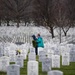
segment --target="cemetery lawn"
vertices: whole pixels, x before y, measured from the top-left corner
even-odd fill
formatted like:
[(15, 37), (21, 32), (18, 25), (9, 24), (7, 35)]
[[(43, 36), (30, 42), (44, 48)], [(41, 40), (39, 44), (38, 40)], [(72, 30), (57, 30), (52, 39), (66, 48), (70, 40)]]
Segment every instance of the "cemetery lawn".
[[(75, 62), (71, 62), (69, 66), (62, 66), (61, 60), (60, 62), (60, 68), (52, 68), (52, 70), (59, 70), (63, 72), (64, 74), (62, 75), (75, 75)], [(20, 69), (20, 75), (27, 75), (27, 65), (28, 59), (24, 60), (24, 67)], [(47, 72), (42, 72), (42, 64), (43, 63), (39, 62), (39, 75), (47, 75)], [(8, 75), (4, 72), (0, 72), (0, 75)], [(38, 56), (36, 57), (37, 59), (36, 60), (38, 61)], [(13, 64), (15, 63), (11, 63), (9, 64)]]

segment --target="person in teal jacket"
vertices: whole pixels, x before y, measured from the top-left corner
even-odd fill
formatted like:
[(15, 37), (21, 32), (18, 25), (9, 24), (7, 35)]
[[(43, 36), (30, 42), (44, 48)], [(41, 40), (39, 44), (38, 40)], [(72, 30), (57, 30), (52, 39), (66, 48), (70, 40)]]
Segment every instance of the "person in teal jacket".
[(38, 37), (36, 41), (37, 43), (37, 47), (41, 47), (44, 48), (44, 45), (42, 37), (41, 37), (39, 33), (37, 36)]

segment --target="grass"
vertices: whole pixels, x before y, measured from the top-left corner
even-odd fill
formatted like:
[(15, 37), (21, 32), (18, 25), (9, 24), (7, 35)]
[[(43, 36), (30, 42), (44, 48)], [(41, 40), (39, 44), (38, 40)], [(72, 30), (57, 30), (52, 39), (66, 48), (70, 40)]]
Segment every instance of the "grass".
[[(75, 62), (71, 62), (69, 66), (62, 66), (62, 62), (61, 64), (62, 61), (60, 61), (60, 68), (52, 68), (52, 70), (59, 70), (63, 72), (64, 74), (65, 75), (75, 75)], [(24, 67), (20, 69), (20, 75), (27, 75), (27, 65), (28, 59), (24, 60)], [(42, 64), (43, 63), (39, 62), (39, 75), (47, 75), (47, 72), (42, 72)], [(8, 75), (4, 72), (0, 72), (0, 75)], [(37, 59), (36, 60), (38, 61), (38, 56), (36, 56)], [(13, 62), (9, 64), (15, 64)], [(62, 60), (62, 59), (61, 58), (61, 60)]]
[(60, 68), (52, 68), (52, 70), (58, 70), (62, 71), (64, 75), (75, 75), (75, 62), (70, 62), (70, 65), (68, 66), (62, 66), (62, 60), (61, 58), (60, 64)]

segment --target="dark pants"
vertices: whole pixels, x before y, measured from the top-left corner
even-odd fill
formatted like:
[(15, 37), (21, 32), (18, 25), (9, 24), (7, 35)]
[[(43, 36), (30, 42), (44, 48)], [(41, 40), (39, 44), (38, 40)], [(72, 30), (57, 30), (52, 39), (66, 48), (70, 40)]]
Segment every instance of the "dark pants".
[(35, 47), (35, 52), (37, 56), (38, 54), (38, 47)]

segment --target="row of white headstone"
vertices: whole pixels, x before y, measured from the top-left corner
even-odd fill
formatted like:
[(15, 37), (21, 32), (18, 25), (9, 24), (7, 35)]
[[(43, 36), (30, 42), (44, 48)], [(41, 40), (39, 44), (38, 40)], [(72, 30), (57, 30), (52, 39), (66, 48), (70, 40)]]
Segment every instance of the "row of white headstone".
[[(0, 71), (6, 72), (7, 70), (7, 68), (10, 64), (10, 58), (6, 56), (2, 56), (1, 58), (0, 56)], [(19, 55), (17, 56), (16, 56), (15, 60), (16, 58), (15, 64), (19, 65), (21, 67), (25, 66), (24, 65), (24, 61), (23, 56)]]
[[(39, 61), (43, 62), (42, 63), (42, 71), (46, 71), (49, 72), (53, 66), (54, 67), (57, 68), (55, 67), (60, 68), (60, 55), (56, 55), (52, 54), (50, 58), (48, 56), (48, 59), (45, 51), (44, 53), (44, 49), (42, 52), (42, 48), (39, 53)], [(35, 51), (33, 48), (30, 48), (30, 52), (28, 56), (29, 57), (28, 61), (29, 59), (28, 63), (35, 63), (36, 62), (36, 58)], [(68, 53), (63, 53), (62, 56), (62, 64), (69, 65), (69, 53), (67, 52)], [(34, 70), (36, 70), (37, 69), (32, 69), (33, 66), (35, 66), (34, 64), (32, 67), (31, 65), (31, 72), (29, 71), (30, 69), (30, 67), (28, 68), (28, 73), (27, 71), (28, 75), (32, 74), (35, 75), (33, 74), (37, 75), (38, 75), (38, 71), (37, 74), (35, 74)], [(19, 67), (22, 67), (22, 64), (21, 66), (19, 62), (16, 62), (17, 65), (19, 65)], [(20, 61), (22, 60), (18, 59), (16, 60)], [(71, 51), (74, 52), (74, 50)], [(53, 53), (52, 51), (51, 53)], [(15, 73), (14, 75), (16, 75)], [(13, 54), (14, 54), (14, 53), (13, 52)], [(40, 59), (40, 57), (41, 57), (41, 58)], [(51, 58), (53, 59), (50, 59)], [(50, 66), (50, 64), (51, 64), (51, 65)], [(35, 68), (36, 67), (34, 67), (34, 68)], [(34, 73), (31, 73), (32, 72)], [(12, 73), (11, 72), (11, 74), (12, 74)], [(60, 75), (60, 74), (59, 73), (59, 75)]]
[(26, 42), (31, 44), (32, 42), (32, 37), (29, 35), (25, 35), (25, 34), (21, 36), (16, 37), (18, 36), (14, 36), (12, 39), (13, 44), (14, 43), (17, 42), (21, 42), (26, 43)]
[[(35, 50), (31, 48), (30, 51), (30, 52), (28, 56), (29, 59), (27, 63), (27, 75), (39, 75), (38, 64), (38, 62), (36, 60), (36, 56), (34, 56), (35, 54)], [(47, 71), (49, 73), (46, 75), (63, 75), (63, 72), (56, 70), (51, 70), (50, 64), (51, 66), (52, 63), (50, 62), (52, 61), (47, 58), (45, 58), (45, 59), (42, 63), (42, 69), (43, 71)], [(7, 74), (8, 75), (20, 75), (20, 67), (17, 65), (11, 65), (8, 67)], [(41, 51), (41, 53), (42, 53), (42, 52)], [(32, 56), (32, 54), (33, 54), (33, 55)], [(35, 57), (35, 58), (34, 59), (34, 57)], [(33, 58), (33, 59), (32, 60), (32, 58)]]
[(73, 44), (64, 44), (58, 45), (60, 44), (55, 45), (57, 44), (52, 45), (48, 43), (48, 46), (47, 44), (45, 50), (48, 57), (52, 57), (52, 54), (57, 55), (63, 56), (64, 55), (70, 55), (68, 56), (69, 60), (68, 58), (69, 62), (75, 62), (75, 45)]
[[(42, 50), (39, 52), (39, 61), (42, 62), (42, 71), (47, 71), (48, 72), (48, 75), (63, 75), (63, 72), (57, 70), (51, 70), (52, 67), (55, 67), (56, 68), (57, 67), (57, 68), (60, 68), (60, 55), (54, 55), (52, 54), (51, 57), (50, 56), (47, 59), (46, 52), (43, 51)], [(28, 59), (29, 60), (27, 65), (29, 66), (27, 67), (27, 75), (40, 75), (38, 74), (38, 62), (36, 60), (35, 50), (32, 48), (30, 49), (30, 52), (28, 56)], [(64, 53), (62, 54), (62, 63), (63, 65), (69, 65), (69, 53)], [(8, 74), (9, 72), (7, 71), (7, 73), (8, 75), (12, 74), (11, 75), (13, 75), (13, 74), (16, 75), (16, 73), (15, 72), (14, 73), (12, 73), (12, 71), (10, 71), (11, 73), (10, 74)], [(17, 75), (19, 75), (20, 74), (19, 71), (18, 71)], [(53, 52), (50, 52), (53, 53)], [(49, 58), (50, 57), (50, 58)], [(52, 59), (51, 58), (52, 58)], [(15, 71), (15, 70), (14, 71)], [(16, 71), (17, 72), (17, 71)], [(15, 74), (14, 73), (15, 73)]]
[[(27, 65), (27, 75), (39, 75), (38, 68), (38, 62), (36, 61), (29, 61)], [(20, 75), (20, 67), (17, 65), (13, 64), (13, 65), (8, 66), (7, 71), (7, 75)], [(49, 73), (46, 75), (63, 75), (63, 72), (58, 70), (52, 70), (47, 72)]]
[[(60, 68), (60, 55), (55, 55), (51, 54), (51, 57), (49, 54), (49, 58), (44, 51), (40, 51), (39, 57), (39, 61), (42, 62), (47, 60), (44, 59), (48, 58), (49, 61), (50, 59), (52, 64), (51, 65), (52, 68)], [(69, 53), (66, 53), (62, 55), (62, 64), (63, 66), (68, 65), (70, 64)]]
[[(49, 57), (47, 58), (46, 53), (44, 51), (40, 51), (40, 53), (39, 53), (39, 61), (42, 62), (42, 65), (45, 64), (45, 66), (44, 67), (42, 66), (42, 69), (44, 69), (45, 68), (46, 69), (46, 68), (49, 69), (50, 68), (51, 69), (51, 67), (53, 68), (60, 68), (60, 56), (59, 55), (51, 55), (50, 59)], [(10, 58), (12, 62), (15, 62), (14, 60), (18, 60), (18, 61), (16, 61), (17, 64), (19, 64), (21, 68), (23, 66), (23, 64), (20, 64), (23, 63), (23, 60), (22, 59), (23, 56), (18, 56), (18, 58), (16, 59), (16, 57), (15, 58), (13, 54), (15, 54), (15, 53), (11, 54), (11, 58)], [(70, 63), (69, 63), (69, 54), (68, 53), (66, 53), (62, 55), (62, 65), (69, 65)], [(33, 60), (36, 61), (36, 55), (35, 55), (35, 50), (33, 48), (30, 48), (30, 52), (28, 56), (28, 60)], [(48, 65), (47, 63), (50, 63), (49, 65), (51, 66), (46, 67)], [(20, 61), (22, 61), (21, 63)], [(47, 69), (46, 71), (48, 71)], [(14, 58), (14, 59), (13, 58)], [(21, 59), (20, 59), (21, 58)], [(12, 59), (13, 59), (13, 60)], [(46, 64), (45, 63), (46, 63)], [(52, 63), (52, 64), (51, 64)], [(46, 64), (47, 64), (47, 65)], [(51, 64), (51, 65), (50, 64)], [(43, 71), (44, 71), (44, 70)]]
[(29, 49), (29, 45), (28, 44), (24, 44), (20, 46), (13, 43), (4, 43), (4, 47), (1, 43), (0, 46), (0, 57), (3, 56), (9, 56), (11, 58), (11, 62), (14, 62), (15, 61), (16, 51), (16, 50), (20, 49), (21, 50), (21, 54), (25, 57), (23, 58), (26, 59), (26, 55), (27, 55)]
[(24, 61), (27, 57), (28, 52), (29, 48), (29, 45), (27, 44), (25, 44), (17, 47), (19, 47), (20, 50), (21, 48), (21, 54), (20, 55), (16, 55), (17, 46), (15, 44), (11, 43), (7, 43), (6, 45), (6, 42), (3, 49), (3, 46), (0, 50), (1, 51), (0, 54), (0, 71), (7, 72), (7, 68), (10, 64), (10, 62), (15, 62), (15, 64), (19, 65), (21, 67), (25, 66), (24, 65)]

